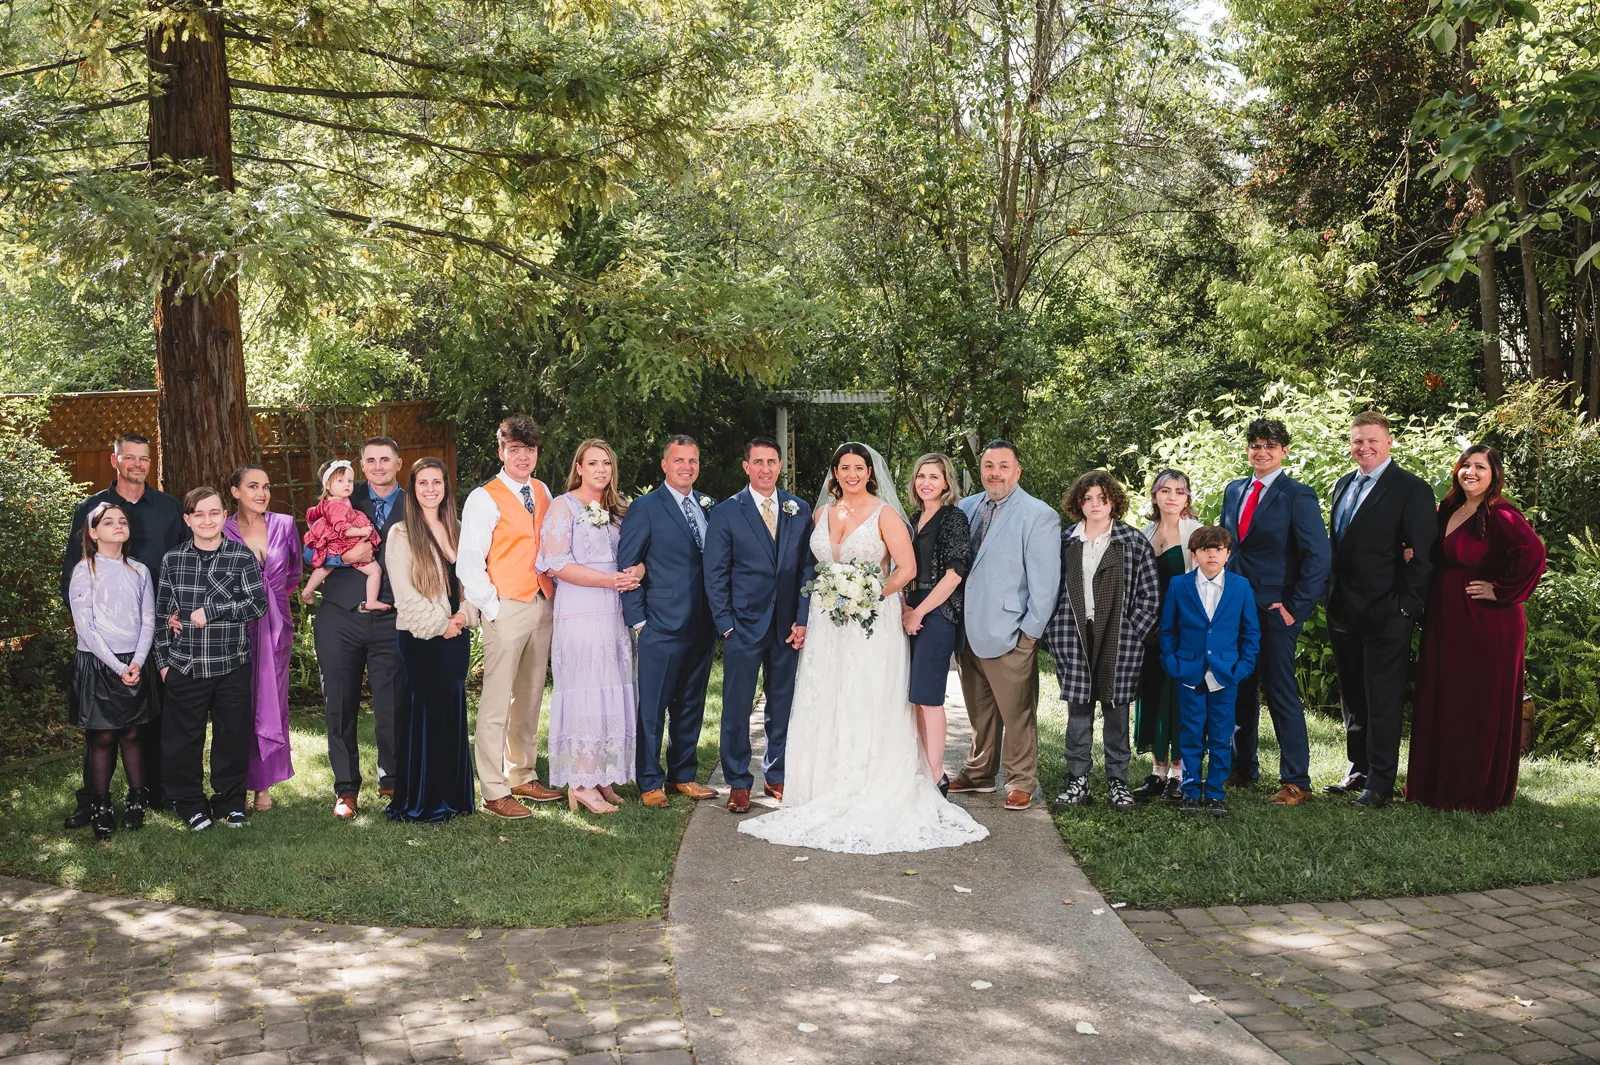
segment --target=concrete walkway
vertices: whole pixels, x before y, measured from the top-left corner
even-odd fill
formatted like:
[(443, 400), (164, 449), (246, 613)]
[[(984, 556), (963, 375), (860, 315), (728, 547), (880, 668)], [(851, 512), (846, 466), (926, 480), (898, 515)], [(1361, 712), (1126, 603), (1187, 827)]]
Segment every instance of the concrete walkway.
[[(669, 905), (670, 944), (683, 1014), (699, 1065), (787, 1062), (820, 1065), (993, 1061), (1014, 1065), (1049, 1062), (1262, 1065), (1283, 1061), (1177, 975), (1150, 953), (1084, 877), (1040, 804), (1023, 814), (1002, 811), (999, 795), (961, 800), (992, 834), (980, 844), (916, 854), (853, 856), (774, 846), (736, 832), (739, 818), (707, 802), (695, 812), (676, 864)], [(965, 715), (957, 686), (951, 694), (951, 761), (966, 751)]]

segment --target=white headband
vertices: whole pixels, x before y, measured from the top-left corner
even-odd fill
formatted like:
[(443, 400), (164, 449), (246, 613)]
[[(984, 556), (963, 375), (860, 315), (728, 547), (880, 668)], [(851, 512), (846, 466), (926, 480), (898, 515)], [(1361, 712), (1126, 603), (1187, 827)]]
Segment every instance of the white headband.
[(353, 468), (351, 463), (347, 460), (338, 460), (331, 463), (324, 472), (322, 478), (322, 485), (325, 490), (332, 476), (341, 471), (351, 471), (353, 476)]
[(88, 527), (93, 528), (100, 517), (106, 510), (116, 506), (116, 504), (109, 502), (102, 502), (92, 509), (86, 520)]

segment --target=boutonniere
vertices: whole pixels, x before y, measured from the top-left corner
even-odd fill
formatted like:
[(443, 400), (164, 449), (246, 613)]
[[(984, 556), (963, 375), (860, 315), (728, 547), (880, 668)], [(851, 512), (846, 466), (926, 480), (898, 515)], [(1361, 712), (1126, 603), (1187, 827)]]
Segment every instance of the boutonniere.
[(582, 518), (585, 523), (598, 527), (608, 526), (611, 522), (611, 515), (610, 511), (597, 502), (589, 502), (583, 509)]
[(702, 509), (709, 511), (715, 503), (711, 497), (705, 495), (701, 495), (698, 500), (698, 502)]
[(799, 506), (797, 502), (791, 499), (783, 502), (782, 509), (785, 514), (792, 517), (796, 515), (799, 510)]

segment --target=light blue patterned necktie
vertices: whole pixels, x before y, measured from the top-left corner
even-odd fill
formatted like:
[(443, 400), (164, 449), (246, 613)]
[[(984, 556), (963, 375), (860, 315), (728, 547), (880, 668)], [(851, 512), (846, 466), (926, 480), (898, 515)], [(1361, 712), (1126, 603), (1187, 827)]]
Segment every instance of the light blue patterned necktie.
[(696, 546), (703, 551), (703, 541), (691, 507), (689, 496), (682, 496), (680, 500), (684, 515), (689, 525)]
[(1336, 527), (1337, 534), (1342, 538), (1351, 521), (1367, 484), (1371, 479), (1370, 475), (1360, 474), (1342, 502), (1341, 515)]

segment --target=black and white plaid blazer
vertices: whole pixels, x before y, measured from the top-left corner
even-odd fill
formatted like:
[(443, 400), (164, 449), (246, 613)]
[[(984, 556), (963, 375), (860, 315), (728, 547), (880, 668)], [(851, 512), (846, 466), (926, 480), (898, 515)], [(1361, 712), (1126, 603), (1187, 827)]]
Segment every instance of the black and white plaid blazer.
[[(174, 668), (187, 676), (201, 678), (221, 676), (250, 661), (249, 623), (267, 612), (267, 597), (260, 566), (250, 548), (225, 537), (216, 551), (200, 551), (191, 540), (168, 552), (164, 557), (157, 597), (157, 623), (155, 654), (159, 668)], [(198, 629), (190, 619), (196, 609), (205, 609), (207, 625)], [(176, 611), (182, 629), (176, 636), (170, 631), (169, 620)]]
[[(1156, 561), (1148, 540), (1136, 529), (1119, 520), (1112, 523), (1111, 541), (1101, 567), (1111, 564), (1113, 552), (1120, 557), (1122, 583), (1112, 699), (1117, 706), (1130, 703), (1137, 697), (1146, 650), (1145, 638), (1159, 619), (1160, 603)], [(1045, 630), (1043, 641), (1053, 658), (1064, 702), (1080, 705), (1090, 703), (1093, 697), (1092, 666), (1084, 652), (1075, 603), (1083, 602), (1081, 557), (1068, 550), (1074, 525), (1062, 533), (1063, 564), (1057, 606)], [(1096, 594), (1097, 616), (1102, 596)]]

